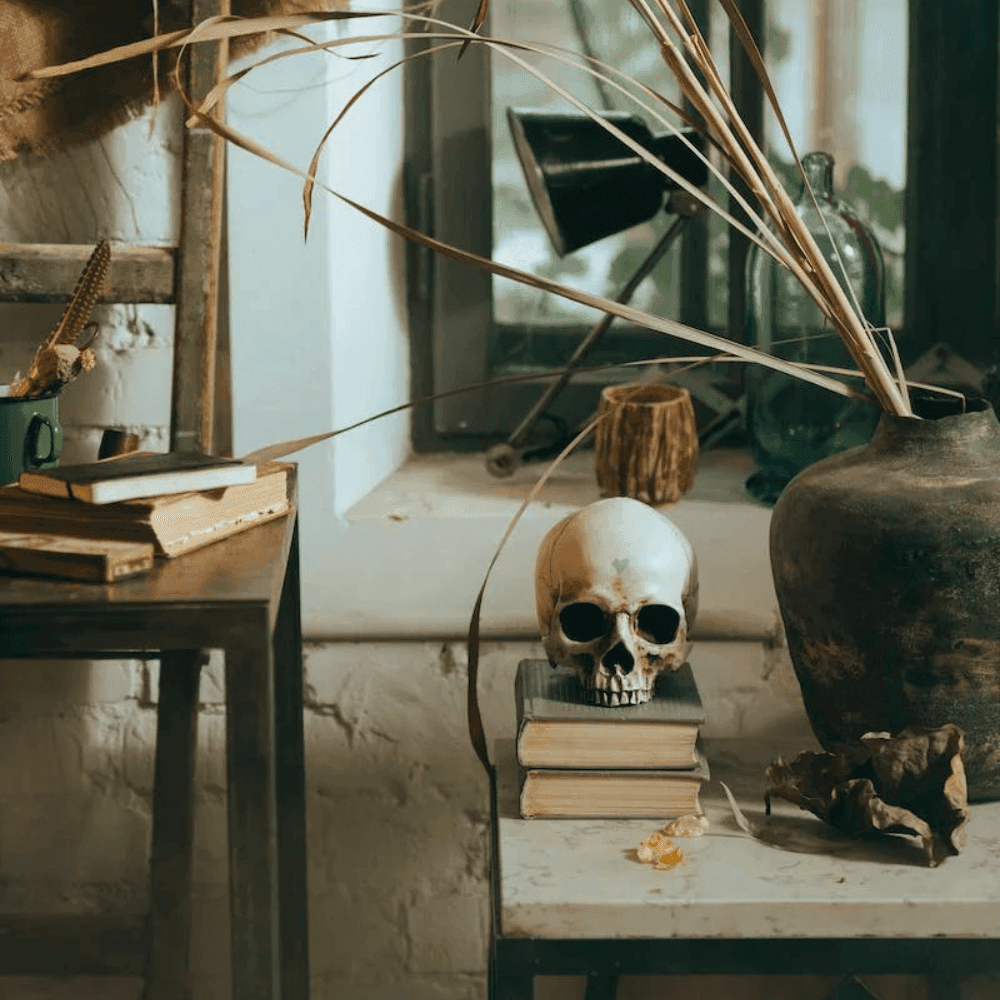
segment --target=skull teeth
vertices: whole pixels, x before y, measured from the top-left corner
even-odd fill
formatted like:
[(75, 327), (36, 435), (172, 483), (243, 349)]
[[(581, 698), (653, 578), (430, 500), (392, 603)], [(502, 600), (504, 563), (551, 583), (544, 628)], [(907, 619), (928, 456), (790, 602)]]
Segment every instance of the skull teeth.
[(621, 692), (596, 688), (591, 690), (596, 703), (600, 705), (615, 706), (644, 703), (649, 700), (650, 692), (636, 689)]

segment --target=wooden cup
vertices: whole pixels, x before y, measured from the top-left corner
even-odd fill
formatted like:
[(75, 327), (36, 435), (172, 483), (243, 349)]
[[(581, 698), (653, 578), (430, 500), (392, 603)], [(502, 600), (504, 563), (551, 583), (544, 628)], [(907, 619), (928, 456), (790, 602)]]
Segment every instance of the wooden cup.
[(628, 496), (653, 505), (675, 502), (693, 485), (699, 450), (694, 410), (688, 390), (673, 385), (658, 383), (609, 386), (602, 390), (598, 413), (601, 418), (596, 431), (596, 473), (602, 496)]

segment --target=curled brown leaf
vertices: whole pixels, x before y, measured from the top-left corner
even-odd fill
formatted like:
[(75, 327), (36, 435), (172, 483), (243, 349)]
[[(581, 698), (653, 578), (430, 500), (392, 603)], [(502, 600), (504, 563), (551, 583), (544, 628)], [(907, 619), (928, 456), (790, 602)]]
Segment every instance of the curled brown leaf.
[(893, 737), (886, 733), (870, 733), (861, 739), (869, 758), (858, 765), (843, 754), (803, 752), (788, 764), (779, 757), (765, 769), (768, 785), (765, 798), (769, 808), (771, 797), (783, 798), (800, 806), (841, 831), (862, 836), (875, 833), (906, 833), (920, 838), (929, 866), (936, 866), (948, 856), (958, 854), (965, 841), (965, 825), (968, 819), (967, 790), (962, 754), (965, 742), (963, 731), (952, 723), (935, 728), (911, 727)]

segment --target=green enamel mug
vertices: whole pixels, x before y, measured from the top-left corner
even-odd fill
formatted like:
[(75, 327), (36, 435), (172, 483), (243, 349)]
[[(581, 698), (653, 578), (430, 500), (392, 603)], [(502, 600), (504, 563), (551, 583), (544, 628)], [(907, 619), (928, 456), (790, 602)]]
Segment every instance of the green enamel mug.
[(21, 472), (57, 466), (62, 444), (62, 431), (58, 417), (58, 393), (31, 398), (18, 398), (7, 395), (8, 387), (0, 387), (0, 486), (16, 482)]

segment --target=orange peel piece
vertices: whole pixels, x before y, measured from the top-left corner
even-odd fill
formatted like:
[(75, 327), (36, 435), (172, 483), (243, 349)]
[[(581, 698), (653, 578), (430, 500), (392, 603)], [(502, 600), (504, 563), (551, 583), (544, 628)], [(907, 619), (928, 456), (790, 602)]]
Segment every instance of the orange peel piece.
[(653, 866), (655, 870), (667, 870), (675, 867), (683, 861), (684, 857), (683, 851), (675, 845), (671, 845), (657, 858), (656, 862)]
[(674, 867), (684, 859), (684, 852), (677, 846), (661, 831), (655, 831), (642, 841), (636, 851), (636, 857), (640, 862), (651, 863), (655, 870), (667, 870)]

